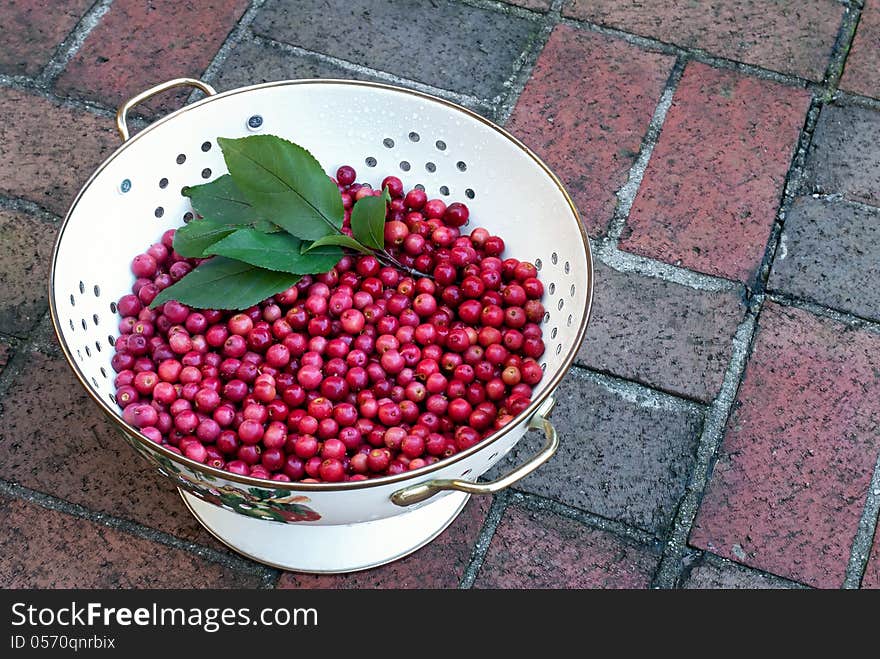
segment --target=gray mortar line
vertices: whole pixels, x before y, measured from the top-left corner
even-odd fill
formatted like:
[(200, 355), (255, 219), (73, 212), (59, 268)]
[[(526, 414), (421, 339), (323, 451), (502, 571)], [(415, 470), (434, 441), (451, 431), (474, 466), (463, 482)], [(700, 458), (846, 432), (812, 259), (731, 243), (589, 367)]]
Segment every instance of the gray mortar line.
[(457, 4), (461, 4), (502, 14), (510, 15), (535, 21), (540, 21), (549, 13), (553, 11), (553, 5), (558, 3), (560, 6), (565, 0), (553, 0), (549, 9), (545, 12), (534, 10), (505, 2), (500, 2), (496, 0), (457, 0)]
[(673, 588), (678, 581), (682, 567), (681, 561), (693, 523), (712, 469), (713, 461), (719, 446), (742, 379), (757, 329), (757, 321), (764, 299), (764, 295), (754, 295), (747, 316), (738, 327), (734, 338), (732, 355), (719, 392), (708, 411), (698, 444), (694, 469), (692, 476), (676, 512), (670, 536), (666, 544), (660, 564), (654, 578), (654, 588)]
[(243, 558), (192, 542), (186, 541), (169, 534), (129, 520), (122, 519), (103, 513), (97, 512), (85, 507), (26, 487), (19, 484), (0, 479), (0, 492), (12, 498), (27, 501), (42, 507), (95, 523), (134, 536), (187, 552), (236, 571), (261, 577), (264, 587), (276, 577), (277, 571)]
[(843, 588), (848, 589), (859, 588), (866, 569), (878, 523), (878, 514), (880, 514), (880, 455), (879, 453), (867, 493), (865, 504), (853, 542), (849, 561), (846, 572)]
[(383, 71), (375, 69), (340, 58), (279, 41), (257, 34), (252, 34), (253, 40), (259, 44), (271, 45), (292, 55), (307, 57), (312, 59), (362, 76), (375, 78), (395, 85), (409, 87), (430, 94), (451, 100), (461, 105), (476, 107), (487, 110), (492, 108), (489, 100), (440, 88)]
[(38, 85), (34, 79), (17, 76), (10, 76), (0, 73), (0, 87), (5, 87), (37, 95), (58, 105), (65, 108), (88, 112), (99, 116), (111, 118), (115, 120), (116, 110), (102, 105), (96, 102), (61, 96), (56, 95), (51, 89)]
[(853, 329), (865, 331), (880, 335), (880, 322), (851, 313), (838, 310), (804, 299), (778, 291), (767, 292), (768, 299), (781, 305), (804, 310), (816, 316), (827, 318), (847, 325)]
[(109, 10), (113, 0), (98, 0), (82, 17), (73, 29), (57, 48), (49, 61), (35, 80), (39, 86), (48, 87), (54, 83), (74, 56), (82, 46), (87, 37)]
[(829, 90), (836, 89), (844, 70), (845, 62), (848, 56), (862, 12), (861, 6), (851, 6), (847, 5), (840, 26), (823, 82)]
[(876, 99), (869, 97), (841, 90), (835, 90), (835, 91), (828, 103), (833, 104), (838, 103), (858, 107), (875, 111), (880, 111), (880, 99)]
[(520, 56), (517, 69), (507, 84), (509, 91), (495, 99), (494, 104), (493, 119), (501, 125), (507, 124), (516, 104), (531, 76), (535, 66), (553, 30), (559, 22), (563, 0), (553, 0), (546, 14), (540, 15), (540, 28), (533, 38), (529, 40)]
[(637, 405), (642, 408), (670, 412), (685, 412), (703, 415), (706, 410), (706, 406), (680, 396), (662, 391), (635, 381), (599, 372), (576, 365), (569, 370), (569, 375), (597, 385), (627, 402)]
[(530, 493), (516, 490), (510, 490), (508, 506), (513, 505), (534, 511), (547, 512), (578, 522), (585, 526), (615, 535), (628, 540), (636, 544), (649, 546), (656, 551), (661, 547), (661, 540), (654, 534), (639, 528), (561, 503), (561, 502)]
[(606, 233), (607, 239), (612, 246), (616, 247), (623, 231), (654, 149), (658, 141), (668, 112), (672, 104), (674, 95), (683, 74), (685, 63), (678, 58), (671, 70), (665, 86), (641, 143), (638, 157), (629, 170), (626, 183), (616, 192), (617, 203)]
[(29, 200), (16, 197), (11, 197), (0, 194), (0, 209), (11, 211), (27, 215), (51, 225), (55, 225), (60, 221), (60, 217), (51, 211)]
[(756, 291), (762, 292), (766, 287), (777, 251), (780, 243), (785, 220), (793, 202), (801, 194), (804, 183), (806, 160), (812, 140), (813, 135), (822, 106), (821, 101), (814, 96), (810, 105), (793, 154), (783, 187), (782, 197), (770, 231), (760, 265), (756, 271), (755, 278), (752, 283)]
[[(242, 15), (238, 22), (233, 28), (201, 75), (202, 80), (210, 83), (215, 79), (230, 53), (232, 49), (243, 41), (250, 27), (266, 0), (252, 0), (248, 8)], [(196, 100), (202, 93), (195, 89), (188, 97), (188, 103)]]
[(638, 274), (685, 286), (696, 290), (710, 292), (718, 292), (734, 290), (742, 286), (739, 282), (701, 273), (677, 266), (620, 250), (608, 242), (601, 240), (597, 241), (591, 240), (591, 248), (594, 256), (605, 265), (619, 272)]
[(485, 559), (492, 539), (498, 527), (509, 502), (510, 493), (505, 490), (495, 496), (476, 540), (472, 549), (470, 560), (464, 570), (458, 589), (471, 589)]

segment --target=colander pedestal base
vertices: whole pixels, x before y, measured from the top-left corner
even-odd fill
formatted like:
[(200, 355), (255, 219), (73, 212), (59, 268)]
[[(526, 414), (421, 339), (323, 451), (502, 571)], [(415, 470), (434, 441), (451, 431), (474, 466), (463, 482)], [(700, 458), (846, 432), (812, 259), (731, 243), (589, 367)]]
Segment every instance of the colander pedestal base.
[(281, 569), (309, 573), (343, 573), (373, 568), (403, 557), (419, 549), (444, 531), (460, 513), (470, 496), (465, 493), (453, 492), (417, 509), (384, 519), (344, 525), (319, 525), (304, 523), (287, 524), (248, 517), (206, 502), (183, 490), (179, 490), (185, 504), (200, 523), (217, 539), (235, 551), (253, 560)]

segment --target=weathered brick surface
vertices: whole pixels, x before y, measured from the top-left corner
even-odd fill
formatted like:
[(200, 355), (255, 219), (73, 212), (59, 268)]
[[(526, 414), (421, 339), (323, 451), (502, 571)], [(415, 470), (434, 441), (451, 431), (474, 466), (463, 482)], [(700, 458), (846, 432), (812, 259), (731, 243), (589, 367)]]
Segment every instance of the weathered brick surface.
[(786, 219), (779, 248), (772, 268), (769, 285), (773, 289), (818, 302), (824, 305), (880, 321), (880, 288), (876, 285), (880, 278), (880, 211), (838, 200), (833, 201), (803, 197), (795, 201)]
[(0, 331), (21, 336), (27, 333), (47, 307), (45, 287), (37, 284), (47, 277), (50, 258), (55, 235), (54, 227), (20, 213), (0, 209), (0, 283)]
[(15, 75), (37, 75), (47, 63), (59, 45), (74, 27), (85, 12), (92, 4), (94, 0), (71, 0), (61, 3), (50, 0), (9, 0), (0, 7), (0, 43), (4, 44), (0, 52), (0, 73)]
[(806, 174), (808, 185), (812, 191), (828, 194), (839, 193), (850, 199), (880, 206), (880, 112), (855, 106), (832, 105), (823, 107), (816, 127), (807, 161)]
[(368, 0), (306, 0), (295, 3), (270, 0), (254, 21), (253, 28), (256, 33), (284, 42), (446, 89), (490, 99), (504, 91), (504, 83), (515, 71), (516, 60), (540, 28), (536, 22), (504, 13), (462, 4), (448, 0), (383, 0), (379, 2)]
[[(181, 2), (174, 0), (156, 0), (146, 3), (135, 0), (116, 0), (97, 26), (91, 32), (58, 81), (56, 86), (63, 92), (99, 101), (115, 108), (129, 98), (151, 86), (178, 77), (199, 77), (249, 4), (246, 0), (212, 0), (208, 2)], [(165, 95), (163, 104), (152, 103), (148, 107), (172, 108), (178, 106), (185, 92), (175, 94), (174, 101)]]
[(280, 578), (277, 588), (375, 589), (380, 588), (409, 589), (420, 588), (456, 588), (460, 582), (470, 558), (471, 552), (491, 503), (491, 497), (473, 497), (456, 520), (439, 536), (418, 551), (402, 559), (375, 569), (340, 575), (313, 575), (286, 573)]
[[(370, 81), (387, 82), (381, 78), (351, 71), (310, 55), (291, 53), (284, 45), (269, 41), (244, 40), (233, 47), (224, 61), (218, 73), (211, 82), (221, 91), (263, 82), (311, 78), (357, 79)], [(485, 105), (474, 103), (464, 103), (472, 109), (486, 114), (487, 109)]]
[(589, 233), (595, 236), (603, 233), (616, 205), (615, 192), (626, 183), (629, 170), (637, 158), (641, 143), (674, 62), (672, 57), (643, 51), (620, 40), (566, 26), (558, 26), (553, 31), (543, 51), (506, 127), (542, 157), (562, 180), (580, 210)]
[(857, 31), (847, 58), (844, 72), (839, 85), (844, 90), (880, 99), (880, 2), (876, 0), (866, 0), (861, 15)]
[(607, 0), (566, 0), (563, 14), (689, 48), (704, 50), (712, 54), (819, 81), (827, 68), (844, 11), (840, 3), (830, 0), (777, 0), (769, 3), (761, 0), (712, 0), (708, 2), (695, 2), (691, 0), (654, 0), (648, 3)]
[(809, 92), (692, 62), (687, 66), (637, 196), (621, 241), (623, 249), (713, 275), (748, 281), (759, 265), (781, 198), (784, 181), (810, 101)]
[(745, 312), (741, 290), (716, 293), (709, 293), (637, 274), (617, 272), (597, 262), (595, 268), (594, 304), (586, 337), (578, 354), (577, 363), (702, 401), (710, 401), (719, 390), (732, 350), (732, 339)]
[(758, 572), (737, 564), (726, 562), (716, 563), (704, 562), (692, 569), (688, 577), (682, 585), (684, 589), (785, 589), (797, 588), (793, 584), (780, 578)]
[[(562, 441), (556, 456), (531, 475), (515, 485), (517, 489), (537, 494), (659, 534), (668, 527), (693, 468), (694, 453), (702, 422), (701, 415), (696, 411), (668, 408), (643, 400), (631, 400), (591, 381), (576, 368), (562, 383), (556, 393), (557, 404), (551, 417)], [(543, 436), (531, 431), (487, 476), (495, 477), (526, 461), (543, 444)]]
[(475, 588), (648, 588), (659, 558), (648, 549), (635, 546), (609, 533), (587, 527), (577, 522), (546, 512), (535, 512), (511, 506), (506, 511), (494, 536), (475, 583)]
[(861, 588), (880, 589), (880, 534), (875, 531), (874, 546), (864, 573), (861, 584)]
[(85, 520), (23, 501), (0, 496), (0, 583), (7, 588), (253, 588), (260, 585), (258, 577), (241, 573), (207, 561), (193, 554), (163, 545)]
[(210, 537), (187, 511), (170, 481), (162, 477), (129, 447), (77, 381), (64, 359), (33, 352), (24, 368), (4, 395), (0, 423), (0, 478), (118, 517), (125, 518), (204, 544), (211, 544)]
[(880, 445), (880, 380), (880, 336), (816, 317), (807, 312), (767, 303), (762, 311), (757, 339), (716, 464), (691, 535), (692, 544), (753, 567), (819, 587), (841, 587), (854, 538)]
[(64, 214), (79, 190), (97, 166), (120, 143), (111, 119), (60, 106), (39, 96), (7, 88), (0, 88), (0, 111), (5, 119), (0, 124), (0, 141), (4, 154), (0, 161), (0, 194), (23, 197), (40, 204), (59, 215)]

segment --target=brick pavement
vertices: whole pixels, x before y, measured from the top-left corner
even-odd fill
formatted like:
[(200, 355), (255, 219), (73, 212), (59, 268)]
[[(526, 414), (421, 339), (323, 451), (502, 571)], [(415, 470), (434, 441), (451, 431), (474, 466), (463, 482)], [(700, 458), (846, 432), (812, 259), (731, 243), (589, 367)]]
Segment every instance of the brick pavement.
[[(6, 3), (0, 10), (0, 105), (7, 120), (0, 125), (0, 518), (0, 586), (218, 587), (713, 588), (880, 588), (880, 535), (875, 533), (880, 502), (880, 300), (877, 296), (880, 144), (880, 3), (839, 1), (665, 0), (648, 8), (607, 0), (433, 0), (292, 3), (279, 0), (228, 0), (200, 3), (65, 0)], [(546, 159), (569, 188), (584, 217), (597, 257), (594, 319), (573, 371), (562, 384), (555, 418), (564, 443), (555, 459), (510, 491), (469, 504), (460, 518), (434, 542), (407, 559), (375, 570), (337, 577), (284, 574), (234, 555), (214, 542), (187, 513), (170, 485), (154, 477), (114, 433), (77, 385), (47, 334), (44, 273), (59, 219), (97, 163), (117, 146), (112, 111), (129, 94), (170, 77), (199, 76), (223, 90), (267, 80), (314, 76), (379, 80), (429, 91), (469, 106), (504, 125)], [(183, 96), (169, 94), (141, 112), (153, 116), (181, 104)], [(52, 559), (72, 550), (87, 558), (85, 565)], [(522, 459), (538, 442), (530, 437), (510, 457)], [(175, 572), (153, 569), (172, 560)]]

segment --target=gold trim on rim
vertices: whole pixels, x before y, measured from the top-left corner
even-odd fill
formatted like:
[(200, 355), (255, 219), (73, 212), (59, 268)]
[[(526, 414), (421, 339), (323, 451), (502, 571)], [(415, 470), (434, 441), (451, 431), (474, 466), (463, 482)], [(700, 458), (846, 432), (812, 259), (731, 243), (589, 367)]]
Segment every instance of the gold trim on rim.
[[(531, 416), (555, 390), (570, 368), (586, 332), (592, 306), (594, 270), (590, 244), (580, 213), (560, 180), (538, 156), (518, 139), (497, 124), (456, 103), (421, 92), (382, 83), (334, 79), (303, 79), (264, 83), (235, 89), (202, 99), (192, 104), (181, 108), (158, 120), (124, 143), (97, 168), (77, 194), (61, 225), (53, 250), (49, 276), (49, 307), (52, 324), (66, 360), (89, 395), (108, 416), (114, 425), (147, 448), (193, 471), (204, 473), (243, 485), (296, 492), (318, 492), (352, 490), (401, 482), (422, 477), (463, 460), (489, 447)], [(213, 102), (238, 94), (274, 87), (315, 84), (350, 86), (373, 88), (414, 96), (429, 102), (441, 104), (485, 125), (518, 147), (540, 167), (557, 187), (568, 205), (580, 231), (587, 263), (587, 286), (586, 307), (574, 340), (566, 354), (561, 367), (552, 376), (543, 392), (521, 413), (493, 436), (462, 452), (411, 472), (347, 483), (317, 483), (283, 482), (238, 475), (200, 463), (170, 451), (150, 440), (125, 423), (117, 410), (112, 409), (92, 388), (78, 367), (60, 329), (54, 292), (55, 272), (59, 249), (64, 233), (81, 197), (106, 167), (125, 150), (159, 126), (181, 115)]]

